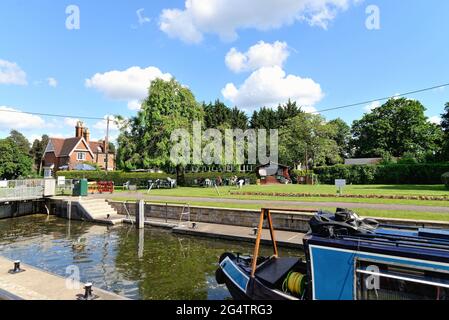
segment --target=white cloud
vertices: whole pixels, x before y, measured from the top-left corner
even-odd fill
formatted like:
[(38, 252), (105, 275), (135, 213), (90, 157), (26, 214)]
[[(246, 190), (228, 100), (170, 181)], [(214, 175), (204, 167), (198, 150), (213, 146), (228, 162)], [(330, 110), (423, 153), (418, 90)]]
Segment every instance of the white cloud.
[(118, 71), (116, 70), (103, 73), (97, 73), (91, 79), (86, 79), (85, 83), (86, 87), (95, 89), (103, 93), (107, 97), (111, 99), (128, 101), (128, 106), (135, 107), (134, 101), (139, 100), (143, 100), (148, 94), (148, 89), (152, 81), (158, 78), (169, 81), (173, 77), (168, 73), (164, 73), (156, 67), (149, 67), (144, 69), (136, 66), (123, 71)]
[(369, 113), (370, 113), (375, 109), (381, 106), (381, 105), (380, 101), (375, 101), (370, 104), (366, 106), (365, 106), (364, 110)]
[(133, 100), (128, 102), (128, 108), (131, 110), (139, 111), (141, 108), (142, 103), (138, 100)]
[(107, 128), (107, 120), (109, 116), (110, 122), (109, 121), (110, 128), (109, 126), (110, 131), (117, 131), (120, 129), (119, 126), (120, 121), (113, 116), (111, 115), (105, 115), (104, 118), (106, 120), (101, 120), (96, 123), (93, 127), (98, 130), (106, 132)]
[(233, 83), (228, 83), (222, 91), (223, 96), (237, 106), (247, 109), (253, 109), (265, 106), (270, 107), (276, 106), (280, 103), (284, 103), (290, 99), (297, 102), (301, 106), (307, 107), (307, 111), (317, 111), (312, 107), (323, 98), (323, 94), (320, 85), (311, 79), (292, 75), (287, 75), (284, 70), (278, 66), (272, 67), (263, 67), (252, 73), (238, 89)]
[(235, 0), (186, 0), (184, 9), (164, 9), (160, 16), (160, 29), (172, 38), (178, 38), (187, 43), (198, 43), (202, 41), (205, 33), (217, 34), (224, 40), (236, 40), (238, 29), (254, 29), (262, 31), (277, 29), (283, 26), (292, 24), (297, 21), (304, 21), (312, 26), (316, 26), (326, 29), (330, 21), (334, 19), (338, 13), (348, 9), (351, 4), (360, 2), (361, 0)]
[(0, 84), (28, 85), (27, 79), (27, 76), (25, 72), (15, 63), (0, 59)]
[[(39, 116), (22, 113), (18, 110), (10, 107), (4, 106), (0, 106), (0, 130), (3, 129), (9, 130), (14, 129), (34, 129), (41, 128), (45, 126), (45, 121)], [(4, 112), (8, 110), (10, 112)]]
[(225, 61), (228, 68), (234, 72), (251, 71), (256, 70), (262, 67), (268, 67), (277, 66), (282, 67), (289, 56), (289, 52), (287, 43), (277, 41), (271, 44), (260, 40), (255, 46), (250, 47), (248, 51), (244, 53), (240, 52), (235, 48), (233, 48), (226, 54)]
[(65, 126), (72, 128), (72, 127), (75, 128), (77, 124), (80, 120), (79, 119), (71, 118), (64, 118), (64, 122)]
[(47, 79), (47, 83), (49, 86), (54, 88), (58, 86), (58, 82), (55, 78), (51, 77), (50, 77), (48, 78)]
[(442, 118), (439, 116), (433, 116), (429, 118), (429, 122), (433, 123), (434, 124), (440, 125), (442, 121)]

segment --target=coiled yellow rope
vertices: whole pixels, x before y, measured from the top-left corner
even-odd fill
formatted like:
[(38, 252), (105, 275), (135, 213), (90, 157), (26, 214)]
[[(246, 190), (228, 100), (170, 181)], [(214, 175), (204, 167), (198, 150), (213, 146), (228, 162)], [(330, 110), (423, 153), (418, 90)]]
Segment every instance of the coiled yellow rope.
[(291, 272), (284, 281), (282, 288), (284, 292), (288, 292), (287, 291), (296, 296), (300, 296), (304, 293), (305, 287), (305, 281), (306, 277), (303, 274), (295, 272)]

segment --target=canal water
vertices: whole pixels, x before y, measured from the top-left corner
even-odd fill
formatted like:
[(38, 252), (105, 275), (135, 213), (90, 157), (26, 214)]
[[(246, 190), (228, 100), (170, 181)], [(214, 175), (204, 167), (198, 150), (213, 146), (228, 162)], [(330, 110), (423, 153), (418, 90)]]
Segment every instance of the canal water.
[[(231, 299), (226, 287), (217, 284), (215, 280), (215, 272), (220, 255), (226, 251), (247, 254), (252, 252), (253, 246), (249, 243), (205, 239), (195, 237), (174, 235), (170, 231), (148, 228), (140, 232), (131, 226), (108, 227), (82, 222), (75, 222), (44, 215), (37, 215), (13, 219), (0, 220), (0, 255), (13, 260), (21, 260), (22, 262), (64, 277), (71, 275), (78, 270), (81, 282), (93, 282), (94, 286), (134, 299), (187, 300), (218, 300)], [(303, 256), (300, 250), (281, 250), (281, 254), (286, 255)], [(262, 253), (269, 256), (272, 252), (271, 247), (262, 247)]]

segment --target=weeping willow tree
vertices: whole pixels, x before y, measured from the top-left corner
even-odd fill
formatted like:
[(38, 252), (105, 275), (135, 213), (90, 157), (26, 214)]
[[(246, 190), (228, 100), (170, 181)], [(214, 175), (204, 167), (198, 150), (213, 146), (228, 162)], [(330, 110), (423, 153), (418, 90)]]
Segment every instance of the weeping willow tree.
[[(143, 101), (141, 109), (136, 116), (131, 118), (123, 123), (118, 140), (119, 147), (117, 163), (120, 169), (128, 170), (157, 168), (166, 169), (172, 165), (170, 158), (170, 151), (172, 146), (171, 137), (172, 132), (177, 129), (183, 129), (190, 130), (192, 126), (193, 121), (202, 121), (203, 117), (203, 111), (200, 105), (196, 100), (192, 92), (174, 79), (167, 81), (160, 79), (156, 79), (150, 85), (148, 97)], [(177, 170), (180, 174), (183, 170), (183, 167), (178, 165)]]

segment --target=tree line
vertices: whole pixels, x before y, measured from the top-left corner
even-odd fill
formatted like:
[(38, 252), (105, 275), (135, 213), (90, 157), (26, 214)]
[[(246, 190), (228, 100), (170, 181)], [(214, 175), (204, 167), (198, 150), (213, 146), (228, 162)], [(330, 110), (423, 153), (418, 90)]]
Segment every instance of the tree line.
[(42, 159), (43, 156), (48, 143), (49, 138), (47, 135), (43, 135), (41, 139), (37, 139), (31, 144), (25, 136), (16, 130), (12, 130), (7, 138), (0, 139), (0, 179), (21, 179), (37, 177), (39, 173)]
[[(279, 129), (279, 162), (288, 166), (307, 165), (309, 168), (343, 163), (345, 158), (382, 158), (384, 162), (428, 163), (445, 162), (449, 161), (449, 101), (444, 107), (441, 124), (432, 124), (425, 115), (426, 108), (418, 101), (404, 98), (392, 99), (349, 125), (339, 118), (329, 121), (321, 115), (307, 113), (295, 102), (289, 101), (274, 108), (262, 108), (248, 115), (237, 107), (230, 107), (219, 100), (210, 103), (198, 102), (190, 89), (180, 84), (175, 80), (166, 81), (158, 79), (151, 84), (147, 98), (143, 101), (141, 109), (136, 116), (126, 120), (119, 116), (121, 128), (117, 143), (117, 169), (128, 171), (138, 169), (167, 168), (171, 167), (170, 152), (172, 145), (171, 134), (175, 129), (184, 128), (191, 131), (192, 121), (201, 121), (205, 129), (209, 128), (226, 129)], [(40, 170), (41, 162), (49, 137), (45, 135), (31, 143), (19, 132), (13, 129), (8, 137), (0, 140), (0, 179), (11, 179), (35, 176)]]
[(386, 162), (404, 161), (423, 162), (440, 162), (449, 161), (449, 102), (445, 107), (441, 125), (431, 123), (425, 115), (426, 108), (418, 101), (404, 98), (393, 98), (355, 122), (350, 126), (340, 118), (329, 121), (320, 115), (307, 113), (295, 102), (289, 101), (274, 108), (262, 108), (254, 112), (249, 116), (237, 107), (230, 107), (219, 100), (208, 103), (198, 103), (190, 89), (179, 84), (176, 80), (166, 81), (157, 79), (150, 85), (148, 97), (143, 101), (141, 109), (136, 116), (124, 122), (118, 141), (117, 163), (119, 168), (125, 170), (157, 168), (165, 168), (170, 165), (171, 132), (178, 128), (190, 129), (192, 121), (202, 121), (204, 128), (229, 129), (279, 129), (279, 162), (293, 167), (300, 164), (312, 167), (343, 163), (345, 158), (357, 157), (370, 158), (381, 158)]

